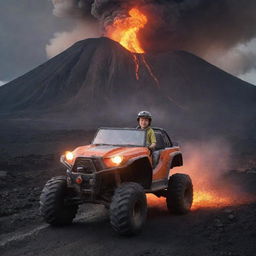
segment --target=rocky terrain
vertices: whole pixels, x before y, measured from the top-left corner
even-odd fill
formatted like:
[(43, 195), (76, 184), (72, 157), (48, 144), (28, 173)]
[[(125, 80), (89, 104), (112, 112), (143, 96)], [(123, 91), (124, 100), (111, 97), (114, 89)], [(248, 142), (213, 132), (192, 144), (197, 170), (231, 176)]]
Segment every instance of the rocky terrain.
[[(255, 227), (255, 219), (256, 203), (215, 208), (206, 208), (202, 207), (185, 216), (170, 216), (166, 208), (161, 205), (157, 206), (149, 204), (149, 211), (147, 225), (141, 234), (128, 240), (120, 237), (113, 233), (109, 224), (107, 211), (102, 206), (86, 206), (82, 208), (74, 224), (69, 227), (54, 230), (44, 223), (38, 213), (38, 199), (42, 188), (46, 180), (52, 176), (62, 174), (63, 170), (52, 165), (56, 160), (54, 155), (39, 156), (34, 154), (23, 158), (16, 158), (9, 160), (16, 168), (6, 168), (6, 175), (1, 170), (1, 212), (0, 223), (1, 227), (0, 242), (0, 249), (1, 255), (54, 255), (58, 254), (65, 255), (119, 255), (124, 252), (128, 255), (169, 255), (173, 253), (177, 255), (198, 255), (198, 251), (202, 251), (207, 255), (254, 255), (255, 247), (254, 242), (256, 234)], [(237, 181), (241, 179), (249, 181), (254, 177), (253, 184), (256, 182), (255, 170), (238, 174), (230, 174), (229, 178)], [(132, 242), (134, 247), (129, 247)], [(19, 173), (16, 172), (19, 167)]]
[[(256, 234), (255, 224), (256, 200), (251, 200), (247, 203), (210, 207), (205, 207), (199, 204), (189, 215), (183, 216), (169, 215), (163, 200), (151, 203), (149, 199), (149, 211), (147, 224), (141, 235), (127, 239), (121, 238), (112, 232), (108, 219), (108, 212), (104, 207), (91, 205), (81, 207), (80, 211), (73, 226), (54, 230), (44, 223), (38, 212), (38, 201), (40, 193), (46, 181), (53, 176), (65, 174), (65, 170), (59, 162), (59, 157), (63, 150), (69, 149), (81, 144), (81, 140), (87, 144), (93, 136), (93, 131), (72, 130), (74, 131), (42, 131), (33, 136), (24, 132), (24, 136), (16, 138), (5, 136), (6, 147), (13, 156), (1, 153), (0, 168), (0, 251), (1, 255), (75, 255), (119, 255), (124, 253), (128, 255), (169, 255), (173, 253), (177, 255), (198, 255), (199, 251), (207, 255), (253, 255), (255, 250), (254, 242)], [(251, 198), (256, 197), (256, 170), (252, 164), (250, 169), (245, 169), (237, 171), (231, 170), (222, 175), (222, 180), (234, 185), (241, 190), (246, 191)], [(28, 141), (34, 153), (29, 150), (20, 155), (19, 150), (28, 146)], [(132, 242), (134, 244), (133, 248), (129, 247)], [(54, 138), (54, 143), (50, 143)]]

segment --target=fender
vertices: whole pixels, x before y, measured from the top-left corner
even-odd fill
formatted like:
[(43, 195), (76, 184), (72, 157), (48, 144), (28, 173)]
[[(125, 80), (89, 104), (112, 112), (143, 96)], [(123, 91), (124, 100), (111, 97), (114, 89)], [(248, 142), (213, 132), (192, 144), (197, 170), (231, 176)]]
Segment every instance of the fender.
[(168, 169), (173, 169), (174, 167), (183, 166), (183, 158), (181, 152), (174, 152), (170, 154), (170, 168)]
[(151, 187), (152, 179), (152, 167), (149, 159), (146, 155), (144, 156), (140, 156), (129, 160), (124, 166), (116, 168), (106, 169), (105, 171), (109, 172), (110, 171), (114, 172), (118, 172), (120, 176), (122, 182), (136, 182), (140, 184), (146, 189), (150, 188)]
[(160, 159), (156, 167), (153, 172), (153, 174), (154, 182), (162, 180), (163, 181), (164, 179), (164, 181), (168, 180), (169, 176), (170, 169), (174, 168), (176, 166), (181, 166), (182, 164), (182, 156), (180, 151), (176, 149), (179, 149), (177, 148), (167, 148), (161, 152), (161, 153)]

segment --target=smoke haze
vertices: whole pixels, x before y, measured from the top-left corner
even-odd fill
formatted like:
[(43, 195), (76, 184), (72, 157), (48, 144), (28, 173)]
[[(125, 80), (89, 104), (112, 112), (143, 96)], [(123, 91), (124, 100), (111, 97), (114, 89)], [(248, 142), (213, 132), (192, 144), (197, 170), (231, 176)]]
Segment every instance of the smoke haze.
[[(233, 152), (232, 151), (229, 142), (220, 138), (210, 138), (206, 141), (193, 141), (187, 142), (181, 145), (181, 149), (183, 153), (184, 162), (184, 166), (174, 168), (176, 169), (171, 170), (170, 175), (177, 173), (186, 173), (191, 177), (193, 184), (194, 191), (193, 210), (210, 207), (208, 208), (224, 207), (234, 205), (240, 205), (246, 203), (255, 201), (255, 196), (247, 191), (246, 186), (240, 183), (235, 184), (228, 180), (228, 172), (234, 168), (232, 161)], [(166, 208), (165, 199), (160, 200), (151, 194), (147, 196), (149, 206), (156, 208)]]
[(47, 56), (51, 58), (67, 49), (68, 48), (76, 42), (84, 39), (91, 38), (99, 37), (100, 35), (99, 31), (99, 27), (97, 23), (92, 21), (86, 20), (79, 20), (81, 21), (77, 21), (76, 25), (74, 26), (73, 30), (64, 32), (56, 32), (54, 36), (46, 46), (46, 50)]

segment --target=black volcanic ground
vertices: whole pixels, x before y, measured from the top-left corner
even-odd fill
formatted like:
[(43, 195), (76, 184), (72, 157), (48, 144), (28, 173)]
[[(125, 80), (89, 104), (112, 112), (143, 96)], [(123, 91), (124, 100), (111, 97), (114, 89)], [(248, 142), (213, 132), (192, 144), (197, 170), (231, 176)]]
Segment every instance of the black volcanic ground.
[[(151, 111), (153, 115), (153, 125), (165, 128), (173, 139), (183, 145), (190, 143), (206, 163), (205, 155), (211, 156), (210, 162), (218, 164), (225, 156), (220, 154), (216, 160), (210, 153), (198, 150), (197, 145), (222, 140), (232, 148), (230, 168), (225, 176), (228, 183), (238, 187), (238, 191), (247, 191), (250, 195), (256, 195), (255, 187), (256, 177), (256, 134), (256, 87), (240, 80), (189, 53), (181, 51), (157, 54), (135, 55), (139, 63), (138, 80), (136, 77), (134, 56), (117, 43), (106, 38), (81, 40), (59, 55), (31, 71), (0, 88), (0, 251), (0, 255), (74, 255), (117, 255), (121, 252), (130, 255), (198, 255), (198, 251), (202, 251), (206, 255), (253, 255), (255, 235), (255, 203), (221, 209), (202, 209), (183, 217), (169, 216), (164, 209), (150, 209), (148, 223), (143, 235), (130, 241), (136, 244), (132, 249), (129, 241), (121, 240), (112, 234), (104, 210), (96, 211), (91, 206), (81, 214), (75, 225), (66, 230), (55, 230), (45, 227), (41, 232), (22, 238), (25, 231), (43, 224), (38, 214), (38, 197), (43, 186), (50, 177), (65, 174), (65, 169), (59, 163), (60, 154), (77, 146), (89, 143), (97, 126), (136, 126), (136, 113), (143, 109)], [(90, 215), (89, 220), (80, 220), (83, 215)], [(150, 72), (158, 79), (159, 85)], [(18, 236), (18, 240), (8, 240)], [(78, 252), (78, 248), (86, 248)]]

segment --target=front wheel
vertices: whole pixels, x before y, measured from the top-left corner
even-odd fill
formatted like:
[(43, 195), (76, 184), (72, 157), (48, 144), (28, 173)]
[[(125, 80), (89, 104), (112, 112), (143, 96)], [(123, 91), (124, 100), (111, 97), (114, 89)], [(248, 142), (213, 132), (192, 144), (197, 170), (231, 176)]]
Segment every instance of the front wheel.
[(166, 198), (167, 206), (170, 212), (176, 214), (184, 214), (190, 211), (192, 205), (193, 199), (193, 187), (191, 179), (188, 175), (184, 174), (173, 174), (169, 179)]
[(66, 205), (64, 199), (68, 194), (68, 190), (67, 186), (66, 177), (61, 176), (55, 177), (49, 180), (45, 185), (42, 191), (40, 198), (40, 212), (45, 221), (50, 224), (55, 226), (68, 224), (72, 223), (73, 220), (76, 214), (78, 209), (78, 205)]
[(119, 186), (115, 191), (110, 207), (110, 221), (113, 228), (116, 231), (121, 235), (132, 235), (138, 233), (142, 228), (146, 220), (147, 212), (147, 203), (145, 194), (144, 190), (142, 186), (136, 183), (132, 182), (127, 182), (129, 183), (124, 183)]

